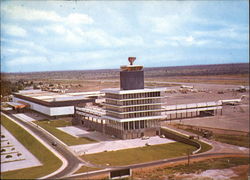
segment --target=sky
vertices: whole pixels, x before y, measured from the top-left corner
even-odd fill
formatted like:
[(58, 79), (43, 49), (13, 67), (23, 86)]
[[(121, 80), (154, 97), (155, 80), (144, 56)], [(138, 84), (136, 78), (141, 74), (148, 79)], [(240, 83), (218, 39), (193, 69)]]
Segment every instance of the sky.
[(191, 1), (111, 1), (48, 1), (44, 0), (36, 1), (7, 1), (1, 0), (1, 72), (24, 72), (70, 70), (105, 69), (115, 69), (127, 64), (129, 55), (137, 58), (134, 63), (146, 67), (159, 67), (208, 64), (241, 63), (249, 63), (249, 0), (219, 0), (207, 1), (203, 0)]

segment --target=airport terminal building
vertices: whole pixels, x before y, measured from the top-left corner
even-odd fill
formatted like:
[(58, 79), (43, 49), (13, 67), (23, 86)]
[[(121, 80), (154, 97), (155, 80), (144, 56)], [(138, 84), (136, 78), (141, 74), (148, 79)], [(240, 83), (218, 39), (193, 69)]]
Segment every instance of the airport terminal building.
[(137, 66), (132, 64), (135, 58), (128, 58), (131, 64), (127, 66), (121, 66), (120, 77), (120, 88), (106, 89), (102, 90), (103, 93), (105, 93), (105, 103), (103, 103), (106, 111), (98, 114), (97, 111), (102, 112), (99, 110), (88, 112), (85, 111), (87, 110), (76, 106), (76, 111), (74, 123), (77, 124), (77, 123), (81, 124), (86, 127), (103, 132), (103, 133), (113, 135), (119, 138), (124, 139), (138, 138), (139, 137), (160, 135), (160, 120), (166, 117), (161, 115), (162, 107), (162, 100), (165, 87), (164, 89), (156, 88), (151, 89), (147, 88), (144, 88), (144, 77), (143, 66)]
[(85, 104), (89, 102), (94, 102), (96, 98), (100, 95), (99, 91), (95, 92), (91, 92), (69, 93), (65, 93), (61, 94), (52, 92), (37, 90), (25, 90), (13, 94), (13, 102), (19, 105), (21, 107), (27, 107), (27, 108), (38, 112), (48, 116), (51, 117), (66, 116), (75, 114), (74, 113), (74, 106), (82, 104)]

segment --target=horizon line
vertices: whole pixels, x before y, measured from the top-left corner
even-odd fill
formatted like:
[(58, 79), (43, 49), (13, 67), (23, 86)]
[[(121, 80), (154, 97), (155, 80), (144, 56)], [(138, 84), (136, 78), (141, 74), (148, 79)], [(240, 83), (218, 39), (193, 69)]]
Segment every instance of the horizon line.
[[(104, 70), (119, 70), (119, 68), (97, 68), (95, 69), (83, 69), (79, 70), (81, 69), (75, 70), (51, 70), (45, 71), (47, 70), (41, 71), (32, 71), (16, 72), (5, 72), (1, 70), (1, 75), (2, 73), (7, 74), (14, 74), (35, 73), (52, 72), (58, 72), (75, 71), (92, 71), (99, 70), (97, 71)], [(222, 65), (239, 64), (249, 64), (249, 62), (234, 62), (232, 63), (226, 63), (210, 64), (201, 64), (187, 65), (183, 65), (167, 66), (155, 66), (157, 67), (151, 66), (152, 67), (142, 66), (147, 69), (154, 68), (159, 68), (176, 67), (180, 67), (197, 66), (205, 66), (218, 65)]]

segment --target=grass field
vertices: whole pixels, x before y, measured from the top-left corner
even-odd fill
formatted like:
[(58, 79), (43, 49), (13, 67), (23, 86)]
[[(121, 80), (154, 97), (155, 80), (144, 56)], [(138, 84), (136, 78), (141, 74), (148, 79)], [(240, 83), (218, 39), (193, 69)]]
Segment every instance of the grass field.
[(220, 142), (234, 145), (241, 146), (249, 148), (249, 136), (237, 135), (230, 135), (226, 134), (228, 135), (220, 134), (214, 134), (213, 137), (213, 139)]
[(48, 121), (50, 120), (38, 121), (34, 121), (34, 123), (35, 123), (43, 128), (52, 134), (65, 143), (70, 146), (73, 145), (86, 144), (95, 142), (97, 141), (87, 138), (83, 137), (79, 138), (77, 138), (66, 133), (58, 129), (57, 128), (57, 127), (61, 127), (70, 126), (71, 124), (71, 122), (67, 120), (59, 119), (60, 120), (56, 120)]
[[(220, 142), (229, 144), (234, 145), (241, 146), (249, 148), (249, 138), (248, 134), (247, 136), (240, 135), (228, 134), (216, 134), (214, 133), (212, 137), (212, 139), (213, 139)], [(192, 133), (202, 136), (202, 133), (200, 131), (192, 129), (193, 128), (181, 128), (181, 126), (179, 126), (177, 127), (186, 131), (192, 132)]]
[(112, 166), (126, 165), (154, 161), (162, 159), (170, 158), (187, 155), (188, 149), (190, 152), (196, 150), (196, 148), (192, 146), (177, 142), (173, 143), (164, 144), (158, 145), (148, 146), (130, 149), (114, 151), (98, 153), (94, 154), (84, 155), (80, 157), (84, 159), (85, 160), (92, 162), (91, 163), (104, 165), (108, 164)]
[(214, 84), (235, 85), (241, 85), (248, 86), (249, 84), (249, 74), (244, 74), (240, 75), (221, 75), (197, 76), (174, 76), (162, 77), (156, 78), (158, 77), (152, 78), (148, 78), (144, 79), (147, 81), (151, 81), (170, 82), (176, 82), (191, 83), (195, 83)]
[[(211, 169), (223, 169), (233, 167), (240, 165), (248, 165), (249, 163), (249, 158), (247, 157), (239, 157), (235, 158), (229, 158), (211, 159), (203, 161), (197, 162), (191, 162), (189, 166), (187, 164), (183, 165), (179, 165), (171, 167), (165, 167), (149, 170), (144, 170), (137, 172), (133, 173), (133, 175), (132, 179), (175, 179), (175, 178), (174, 174), (177, 173), (181, 174), (186, 173), (195, 173), (200, 172)], [(247, 176), (247, 175), (248, 174), (244, 175)]]
[(5, 116), (1, 115), (1, 123), (12, 135), (30, 151), (43, 165), (43, 166), (34, 167), (30, 168), (5, 172), (1, 172), (1, 179), (33, 179), (41, 177), (51, 173), (58, 169), (62, 164), (62, 162), (51, 152), (45, 147), (36, 139), (27, 132), (22, 128), (7, 118)]

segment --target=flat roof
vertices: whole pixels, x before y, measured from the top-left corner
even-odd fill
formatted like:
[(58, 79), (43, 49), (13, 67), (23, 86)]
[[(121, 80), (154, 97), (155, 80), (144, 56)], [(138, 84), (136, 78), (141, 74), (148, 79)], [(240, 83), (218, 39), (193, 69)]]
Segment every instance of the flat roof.
[(160, 116), (152, 116), (144, 117), (130, 118), (122, 119), (116, 118), (109, 116), (102, 116), (101, 118), (105, 120), (111, 120), (121, 122), (137, 121), (146, 120), (162, 119), (166, 118), (167, 116), (162, 115)]
[(167, 88), (165, 87), (161, 88), (151, 88), (153, 89), (149, 88), (140, 89), (130, 90), (122, 90), (118, 88), (114, 88), (104, 89), (100, 91), (104, 93), (120, 94), (129, 94), (140, 93), (153, 92), (166, 91)]
[(13, 107), (16, 108), (23, 108), (27, 106), (28, 105), (16, 102), (7, 102), (8, 105)]
[(31, 98), (44, 101), (47, 102), (70, 101), (77, 100), (81, 100), (86, 99), (92, 96), (98, 96), (101, 94), (100, 91), (85, 92), (67, 93), (59, 93), (46, 91), (38, 90), (28, 90), (24, 91), (19, 91), (18, 93), (14, 93), (14, 95), (20, 95)]

